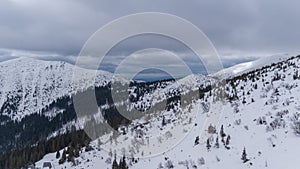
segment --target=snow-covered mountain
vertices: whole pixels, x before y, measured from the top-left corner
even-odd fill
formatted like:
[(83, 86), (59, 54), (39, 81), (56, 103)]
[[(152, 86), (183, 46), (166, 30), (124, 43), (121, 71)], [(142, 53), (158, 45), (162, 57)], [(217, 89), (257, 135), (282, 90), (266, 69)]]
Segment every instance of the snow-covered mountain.
[[(49, 154), (35, 164), (40, 167), (45, 162), (50, 162), (57, 168), (112, 168), (115, 158), (118, 165), (124, 155), (128, 168), (208, 168), (212, 169), (227, 168), (252, 168), (256, 169), (267, 168), (273, 169), (296, 168), (300, 165), (297, 159), (300, 154), (299, 138), (300, 130), (300, 86), (300, 66), (300, 56), (281, 59), (276, 62), (258, 61), (252, 62), (252, 66), (246, 67), (242, 64), (226, 70), (222, 77), (227, 76), (225, 84), (216, 87), (205, 93), (204, 97), (193, 101), (187, 107), (181, 107), (179, 103), (169, 110), (164, 110), (157, 114), (133, 121), (127, 126), (119, 129), (120, 135), (107, 134), (92, 142), (93, 150), (89, 151), (82, 150), (81, 155), (72, 162), (66, 162), (58, 165), (58, 159), (55, 158), (55, 153)], [(204, 122), (218, 110), (213, 107), (217, 107), (222, 112), (222, 116), (218, 122), (213, 124), (211, 129), (202, 128)], [(197, 144), (202, 131), (207, 132), (209, 140), (203, 144)], [(222, 102), (218, 101), (216, 93), (224, 91), (226, 98)], [(163, 89), (172, 88), (174, 83)], [(183, 80), (186, 84), (191, 85), (188, 80)], [(183, 138), (179, 142), (178, 138)]]
[[(298, 166), (297, 158), (300, 154), (299, 144), (300, 124), (300, 90), (299, 86), (300, 82), (300, 56), (295, 57), (287, 56), (276, 56), (255, 61), (234, 66), (216, 74), (207, 76), (199, 75), (191, 75), (182, 79), (147, 83), (140, 82), (136, 83), (118, 79), (112, 80), (131, 83), (125, 93), (129, 97), (114, 105), (110, 103), (109, 98), (102, 98), (106, 104), (101, 106), (100, 110), (105, 111), (97, 118), (103, 118), (113, 113), (115, 108), (119, 106), (124, 110), (131, 111), (137, 109), (143, 112), (154, 106), (154, 110), (138, 119), (121, 123), (114, 132), (107, 132), (91, 143), (91, 147), (81, 147), (81, 152), (79, 156), (71, 159), (70, 150), (66, 151), (68, 147), (61, 149), (59, 154), (65, 154), (69, 160), (61, 162), (56, 153), (50, 153), (44, 156), (40, 161), (36, 162), (36, 166), (40, 167), (46, 162), (50, 162), (56, 168), (111, 168), (125, 157), (126, 165), (130, 168), (167, 168), (256, 168), (265, 168), (280, 169), (284, 167), (291, 168)], [(8, 115), (12, 119), (22, 119), (27, 116), (38, 111), (59, 98), (70, 95), (74, 92), (74, 86), (83, 91), (92, 85), (92, 77), (90, 71), (83, 69), (82, 74), (84, 80), (73, 83), (71, 75), (75, 66), (62, 62), (54, 62), (20, 58), (0, 63), (1, 77), (1, 103), (3, 108), (8, 103), (14, 103), (9, 108), (15, 107), (17, 111), (2, 111), (4, 115)], [(109, 73), (100, 71), (97, 75), (96, 86), (107, 86), (113, 76)], [(115, 124), (114, 120), (122, 116), (113, 116), (103, 120), (97, 120), (102, 122), (113, 119), (109, 124)], [(54, 113), (67, 113), (58, 109), (51, 109)], [(200, 136), (204, 136), (206, 141), (202, 142)], [(106, 90), (99, 89), (98, 94)], [(91, 126), (95, 127), (93, 123), (87, 121)], [(160, 105), (165, 101), (167, 105)], [(159, 105), (163, 109), (156, 109)], [(246, 153), (242, 156), (244, 148)]]
[[(27, 115), (40, 112), (44, 108), (58, 99), (64, 96), (70, 96), (78, 90), (83, 91), (88, 88), (94, 86), (98, 87), (107, 85), (111, 82), (117, 81), (123, 83), (130, 83), (120, 76), (104, 71), (98, 70), (94, 83), (94, 71), (77, 67), (80, 79), (73, 79), (73, 73), (76, 68), (74, 65), (61, 61), (46, 61), (33, 58), (22, 57), (6, 61), (0, 63), (0, 102), (1, 114), (9, 117), (13, 120), (19, 121)], [(166, 98), (167, 94), (179, 88), (182, 93), (191, 90), (195, 90), (199, 87), (205, 87), (215, 79), (200, 75), (191, 75), (182, 79), (181, 79), (175, 83), (171, 82), (164, 82), (171, 85), (163, 85), (157, 88), (154, 93), (147, 93), (139, 98), (145, 101), (150, 99), (155, 100), (151, 105)], [(134, 86), (128, 89), (133, 94), (136, 87)], [(148, 104), (150, 103), (134, 103), (132, 106), (140, 104)]]
[[(21, 57), (5, 61), (0, 63), (0, 131), (3, 135), (0, 139), (0, 154), (18, 147), (24, 147), (35, 143), (44, 137), (54, 137), (61, 133), (65, 132), (67, 127), (75, 124), (78, 129), (84, 125), (86, 118), (82, 117), (79, 125), (77, 120), (76, 113), (74, 109), (73, 100), (74, 95), (80, 95), (80, 93), (93, 92), (98, 93), (97, 102), (102, 114), (108, 121), (117, 125), (123, 120), (115, 120), (121, 117), (114, 106), (119, 106), (126, 105), (125, 109), (128, 111), (135, 109), (144, 110), (151, 107), (167, 98), (171, 97), (172, 93), (170, 90), (176, 88), (164, 89), (174, 83), (173, 81), (165, 81), (145, 85), (144, 90), (135, 90), (140, 83), (136, 84), (130, 85), (129, 89), (122, 90), (126, 97), (118, 102), (113, 102), (110, 95), (111, 85), (115, 83), (124, 85), (132, 83), (118, 75), (114, 75), (108, 72), (98, 70), (94, 81), (94, 71), (80, 68), (68, 63), (60, 61), (46, 61), (28, 57)], [(75, 68), (79, 74), (77, 79), (72, 78)], [(155, 91), (160, 91), (158, 96)], [(93, 87), (97, 87), (92, 91)], [(89, 105), (88, 101), (85, 105)]]
[[(13, 120), (21, 120), (24, 116), (39, 112), (54, 101), (61, 97), (71, 95), (73, 94), (77, 85), (82, 91), (92, 85), (99, 86), (105, 86), (111, 81), (113, 77), (111, 73), (99, 70), (97, 71), (96, 80), (93, 79), (94, 71), (85, 69), (81, 69), (79, 72), (82, 79), (76, 81), (72, 79), (75, 66), (65, 62), (59, 61), (44, 61), (32, 58), (26, 58), (24, 57), (10, 60), (0, 63), (0, 100), (1, 114), (9, 116)], [(125, 79), (118, 79), (121, 81)]]

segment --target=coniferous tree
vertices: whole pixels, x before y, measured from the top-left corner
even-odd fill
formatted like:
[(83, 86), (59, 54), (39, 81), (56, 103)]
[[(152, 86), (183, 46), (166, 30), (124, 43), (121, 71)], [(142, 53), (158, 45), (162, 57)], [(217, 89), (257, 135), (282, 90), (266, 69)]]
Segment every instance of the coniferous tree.
[(244, 147), (241, 160), (245, 163), (250, 160), (248, 159), (247, 158), (246, 149)]
[(112, 165), (112, 169), (119, 169), (119, 166), (116, 160), (116, 155)]
[(293, 78), (295, 80), (297, 80), (299, 77), (298, 71), (297, 69), (294, 73)]
[(231, 148), (228, 146), (230, 143), (230, 139), (231, 139), (230, 135), (228, 135), (226, 141), (224, 145), (225, 145), (225, 148), (229, 150)]
[(118, 165), (122, 168), (120, 169), (128, 169), (125, 158), (125, 156), (123, 156), (122, 164)]
[(254, 83), (254, 89), (257, 89), (258, 88), (256, 83), (255, 85)]
[(242, 103), (244, 104), (248, 103), (246, 101), (246, 98), (244, 96)]
[(64, 150), (62, 154), (60, 161), (59, 159), (59, 164), (63, 164), (66, 160), (66, 150)]
[(60, 154), (59, 150), (57, 150), (56, 155), (56, 159), (59, 159), (60, 158)]
[(198, 145), (199, 143), (199, 136), (197, 136), (195, 140), (195, 144), (193, 145)]
[(223, 139), (226, 135), (224, 131), (224, 129), (223, 125), (221, 126), (220, 135)]
[(67, 161), (70, 162), (74, 160), (74, 151), (72, 147), (69, 147), (68, 150), (68, 156)]
[(162, 121), (162, 126), (165, 126), (166, 125), (166, 121), (164, 115)]
[(227, 147), (230, 143), (230, 139), (231, 139), (230, 135), (228, 135), (226, 141), (226, 145)]
[(217, 148), (219, 148), (219, 140), (218, 135), (216, 139), (215, 146)]
[(80, 146), (76, 145), (74, 151), (74, 157), (78, 158), (80, 156), (79, 147)]
[(224, 127), (222, 124), (220, 132), (221, 139), (221, 141), (225, 146), (225, 140), (224, 140), (226, 135), (224, 131)]
[(210, 144), (210, 140), (208, 138), (207, 141), (206, 145), (208, 152), (210, 150), (211, 146)]
[(121, 159), (120, 157), (119, 165), (119, 169), (122, 169), (123, 163), (122, 157)]

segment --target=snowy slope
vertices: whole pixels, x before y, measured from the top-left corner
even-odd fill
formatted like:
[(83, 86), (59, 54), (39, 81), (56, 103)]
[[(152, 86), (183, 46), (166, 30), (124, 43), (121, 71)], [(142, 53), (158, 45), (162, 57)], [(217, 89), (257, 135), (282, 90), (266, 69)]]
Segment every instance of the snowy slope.
[[(72, 79), (75, 66), (65, 62), (59, 61), (44, 61), (36, 59), (23, 57), (3, 62), (0, 63), (0, 108), (5, 104), (12, 104), (9, 109), (4, 109), (1, 114), (9, 116), (12, 120), (20, 120), (25, 116), (37, 112), (60, 97), (70, 95), (74, 92), (76, 87), (78, 87), (82, 90), (91, 86), (91, 85), (100, 86), (108, 84), (112, 79), (112, 74), (104, 71), (97, 71), (96, 80), (94, 84), (93, 78), (94, 72), (90, 70), (82, 69), (80, 71), (82, 79), (78, 80), (73, 83), (73, 79)], [(118, 80), (122, 81), (123, 79), (119, 78)], [(11, 107), (14, 107), (13, 111)]]
[[(73, 81), (72, 77), (74, 72), (75, 66), (62, 61), (46, 61), (28, 57), (20, 57), (18, 58), (9, 60), (0, 63), (0, 108), (2, 108), (2, 115), (5, 115), (9, 117), (13, 120), (21, 120), (24, 116), (39, 112), (44, 108), (57, 99), (64, 96), (69, 96), (78, 90), (84, 90), (91, 86), (104, 86), (113, 80), (125, 83), (129, 83), (123, 78), (105, 71), (97, 70), (96, 81), (93, 81), (94, 71), (78, 68), (80, 75), (77, 77), (82, 77), (81, 79)], [(199, 87), (205, 87), (213, 81), (214, 79), (201, 75), (191, 75), (179, 80), (175, 83), (167, 82), (153, 93), (147, 93), (139, 102), (131, 104), (131, 108), (136, 107), (142, 104), (152, 106), (158, 102), (166, 99), (167, 95), (177, 90), (183, 93), (191, 90), (195, 90)], [(134, 90), (134, 87), (128, 90)], [(152, 103), (148, 103), (150, 99)]]
[[(221, 141), (220, 134), (210, 134), (210, 142), (212, 146), (208, 152), (205, 144), (195, 145), (196, 137), (200, 135), (204, 122), (215, 110), (205, 111), (205, 105), (221, 104), (218, 102), (206, 102), (212, 97), (217, 89), (213, 89), (212, 94), (207, 93), (204, 99), (200, 99), (195, 101), (186, 108), (176, 107), (172, 110), (168, 111), (163, 111), (158, 115), (154, 115), (149, 118), (137, 120), (126, 128), (127, 134), (118, 136), (110, 141), (103, 141), (99, 151), (97, 145), (97, 141), (93, 142), (95, 150), (88, 152), (83, 151), (80, 157), (76, 159), (76, 165), (67, 162), (62, 165), (58, 165), (58, 161), (55, 157), (55, 153), (46, 155), (43, 159), (35, 164), (40, 167), (44, 162), (51, 161), (56, 168), (111, 168), (115, 150), (119, 156), (123, 147), (127, 158), (126, 158), (129, 168), (137, 169), (144, 168), (206, 168), (214, 169), (227, 168), (252, 168), (256, 169), (267, 168), (273, 169), (292, 168), (297, 168), (300, 164), (298, 160), (300, 153), (300, 112), (300, 76), (298, 72), (300, 69), (300, 56), (292, 59), (284, 60), (280, 63), (260, 69), (262, 67), (256, 67), (257, 71), (239, 76), (229, 81), (223, 89), (228, 97), (223, 103), (221, 109), (223, 113), (222, 117), (217, 125), (217, 132), (220, 132), (220, 125), (224, 125), (224, 130), (227, 136), (232, 136), (226, 148)], [(248, 162), (244, 163), (241, 159), (244, 147), (246, 149)], [(219, 137), (219, 148), (214, 146), (217, 136)], [(264, 67), (267, 62), (258, 61), (256, 65), (262, 64)], [(165, 117), (166, 125), (162, 126), (162, 118)], [(181, 137), (184, 139), (175, 143), (177, 137)], [(103, 136), (102, 141), (109, 136)], [(117, 162), (122, 157), (117, 156)], [(131, 154), (129, 150), (135, 150)], [(151, 138), (148, 143), (147, 138)], [(107, 150), (109, 146), (112, 150)]]
[(222, 78), (220, 79), (225, 79), (240, 75), (244, 73), (252, 71), (256, 69), (261, 68), (265, 66), (270, 65), (273, 63), (276, 63), (285, 60), (293, 55), (287, 54), (278, 54), (280, 55), (275, 55), (263, 57), (259, 59), (252, 61), (239, 64), (233, 66), (222, 70), (221, 71), (211, 75), (209, 76), (215, 77)]
[[(145, 109), (146, 108), (153, 106), (158, 103), (163, 101), (173, 96), (181, 94), (182, 95), (187, 93), (191, 91), (195, 91), (199, 89), (199, 88), (203, 89), (215, 83), (216, 81), (215, 79), (204, 75), (198, 74), (192, 74), (180, 79), (179, 79), (175, 81), (171, 81), (165, 82), (155, 90), (151, 93), (147, 93), (144, 95), (142, 97), (138, 102), (134, 103), (132, 103), (130, 109), (140, 107), (140, 105), (144, 105)], [(136, 89), (136, 85), (135, 87), (130, 88), (131, 94)]]

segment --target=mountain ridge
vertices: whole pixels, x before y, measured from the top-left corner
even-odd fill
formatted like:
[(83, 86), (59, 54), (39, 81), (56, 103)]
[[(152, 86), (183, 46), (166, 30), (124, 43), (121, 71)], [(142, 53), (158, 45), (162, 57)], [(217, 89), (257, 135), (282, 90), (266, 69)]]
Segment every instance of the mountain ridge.
[[(300, 78), (299, 71), (300, 56), (287, 58), (276, 63), (271, 63), (251, 70), (247, 70), (243, 74), (231, 77), (227, 80), (225, 86), (218, 86), (205, 93), (204, 97), (193, 102), (192, 106), (200, 106), (200, 110), (197, 107), (191, 108), (191, 112), (201, 110), (197, 118), (192, 119), (191, 123), (196, 125), (190, 129), (191, 131), (186, 138), (175, 147), (167, 150), (156, 156), (152, 156), (148, 158), (145, 149), (153, 144), (161, 148), (166, 148), (164, 142), (171, 140), (181, 131), (179, 128), (189, 127), (185, 120), (190, 118), (188, 114), (189, 109), (182, 109), (176, 106), (170, 110), (162, 111), (160, 115), (149, 120), (149, 123), (143, 123), (142, 119), (134, 122), (124, 131), (132, 131), (114, 138), (109, 142), (104, 142), (98, 147), (97, 141), (93, 142), (94, 150), (90, 153), (83, 153), (79, 158), (75, 158), (75, 163), (65, 163), (59, 166), (55, 161), (54, 154), (48, 154), (41, 160), (36, 163), (40, 166), (43, 162), (52, 160), (55, 166), (71, 168), (75, 166), (87, 168), (111, 167), (113, 159), (117, 161), (122, 158), (121, 153), (114, 157), (112, 153), (107, 152), (105, 147), (110, 145), (114, 149), (121, 150), (123, 146), (135, 152), (133, 156), (126, 154), (126, 163), (131, 168), (140, 168), (145, 165), (154, 168), (188, 168), (209, 167), (214, 169), (221, 168), (266, 168), (279, 169), (285, 167), (292, 168), (298, 164), (296, 157), (300, 150), (296, 143), (299, 142), (300, 124), (299, 107), (300, 96), (299, 82)], [(225, 92), (226, 98), (224, 102), (223, 116), (218, 125), (215, 126), (216, 132), (210, 133), (206, 144), (198, 144), (197, 141), (201, 128), (197, 127), (209, 116), (211, 112), (205, 112), (203, 104), (214, 105), (214, 101), (209, 103), (205, 100), (211, 98), (215, 100), (220, 89)], [(177, 118), (176, 112), (180, 111), (184, 115), (188, 115), (183, 118)], [(156, 142), (154, 138), (149, 144), (144, 139), (148, 137), (158, 138)], [(131, 138), (135, 146), (131, 147), (126, 147)], [(223, 128), (225, 132), (225, 138), (218, 133)], [(218, 141), (218, 146), (214, 145)], [(224, 140), (223, 144), (220, 140)]]

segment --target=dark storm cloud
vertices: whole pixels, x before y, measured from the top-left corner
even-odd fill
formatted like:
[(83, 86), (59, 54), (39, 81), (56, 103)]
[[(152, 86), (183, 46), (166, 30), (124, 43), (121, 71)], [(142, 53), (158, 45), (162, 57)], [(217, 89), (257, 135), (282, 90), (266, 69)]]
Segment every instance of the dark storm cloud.
[[(28, 50), (46, 51), (58, 53), (64, 55), (77, 55), (86, 40), (98, 29), (112, 20), (122, 16), (138, 12), (143, 12), (152, 11), (170, 13), (186, 19), (190, 21), (201, 29), (211, 40), (227, 65), (230, 65), (247, 60), (256, 54), (261, 55), (265, 54), (267, 55), (280, 52), (297, 52), (300, 45), (300, 22), (299, 20), (300, 12), (297, 8), (300, 6), (300, 2), (292, 0), (281, 1), (263, 0), (254, 0), (250, 1), (238, 0), (219, 1), (215, 0), (203, 1), (183, 1), (179, 0), (165, 1), (156, 0), (152, 1), (135, 0), (120, 1), (114, 0), (108, 1), (90, 0), (92, 1), (70, 0), (42, 0), (38, 1), (34, 0), (2, 0), (0, 7), (0, 48), (6, 48)], [(116, 54), (126, 53), (126, 50), (131, 51), (141, 45), (145, 45), (140, 48), (146, 48), (147, 44), (133, 42), (129, 43), (118, 51), (111, 51)], [(151, 42), (163, 46), (168, 45), (155, 39)], [(238, 55), (242, 57), (240, 58), (230, 57), (234, 55)]]

